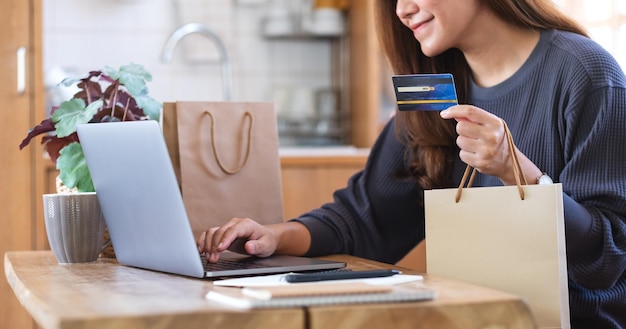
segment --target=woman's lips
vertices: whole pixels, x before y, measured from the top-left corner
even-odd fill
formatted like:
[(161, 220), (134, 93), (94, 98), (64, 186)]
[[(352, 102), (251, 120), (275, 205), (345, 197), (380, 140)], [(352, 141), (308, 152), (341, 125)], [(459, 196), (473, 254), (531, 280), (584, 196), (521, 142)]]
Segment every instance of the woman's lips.
[(410, 25), (410, 29), (415, 33), (416, 33), (421, 29), (428, 23), (433, 19), (431, 18), (428, 19), (419, 21)]

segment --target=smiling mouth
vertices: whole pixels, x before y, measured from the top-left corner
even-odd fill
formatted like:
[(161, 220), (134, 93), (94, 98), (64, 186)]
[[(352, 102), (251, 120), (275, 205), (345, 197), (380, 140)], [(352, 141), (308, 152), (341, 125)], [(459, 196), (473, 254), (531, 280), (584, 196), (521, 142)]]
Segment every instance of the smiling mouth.
[(433, 18), (429, 18), (431, 19), (424, 20), (417, 23), (413, 24), (410, 25), (410, 29), (414, 32), (416, 32), (422, 27), (426, 24), (433, 20)]

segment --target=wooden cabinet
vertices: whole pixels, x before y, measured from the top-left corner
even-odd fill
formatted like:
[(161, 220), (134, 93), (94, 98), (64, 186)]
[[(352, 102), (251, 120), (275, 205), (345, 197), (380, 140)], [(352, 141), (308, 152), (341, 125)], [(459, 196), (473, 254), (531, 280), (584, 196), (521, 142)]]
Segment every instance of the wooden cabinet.
[(319, 207), (324, 204), (333, 200), (333, 191), (346, 186), (349, 178), (364, 167), (368, 155), (364, 151), (350, 155), (292, 156), (280, 156), (284, 215), (286, 219), (294, 218), (305, 212)]
[(348, 12), (349, 24), (349, 49), (350, 53), (349, 76), (349, 100), (351, 132), (350, 141), (357, 147), (371, 147), (379, 133), (379, 119), (381, 99), (382, 61), (379, 47), (374, 26), (374, 15), (372, 7), (373, 0), (352, 1)]
[[(20, 152), (18, 146), (28, 131), (35, 123), (40, 121), (43, 115), (43, 83), (41, 65), (41, 0), (3, 0), (0, 4), (0, 75), (2, 79), (0, 86), (0, 96), (2, 103), (0, 110), (0, 189), (0, 254), (13, 250), (24, 250), (37, 249), (41, 242), (41, 233), (45, 232), (42, 217), (41, 186), (43, 169), (40, 170), (42, 149), (38, 141)], [(30, 328), (34, 326), (31, 318), (16, 299), (6, 279), (0, 280), (0, 328)], [(4, 278), (4, 267), (2, 273)]]

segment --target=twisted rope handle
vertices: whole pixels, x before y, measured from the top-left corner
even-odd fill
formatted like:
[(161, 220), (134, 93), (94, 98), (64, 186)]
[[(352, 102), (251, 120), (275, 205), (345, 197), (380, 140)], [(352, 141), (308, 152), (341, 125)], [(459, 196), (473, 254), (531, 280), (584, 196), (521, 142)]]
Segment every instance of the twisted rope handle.
[(235, 174), (242, 170), (245, 166), (248, 160), (251, 148), (252, 139), (251, 134), (254, 120), (252, 115), (248, 110), (244, 114), (244, 118), (248, 117), (250, 123), (248, 129), (248, 135), (247, 140), (246, 153), (243, 162), (239, 168), (233, 169), (229, 169), (225, 167), (220, 158), (217, 151), (217, 146), (215, 140), (215, 119), (212, 113), (207, 110), (203, 112), (211, 118), (211, 131), (210, 129), (211, 137), (211, 142), (214, 156), (219, 167), (223, 172), (230, 175)]
[[(521, 185), (527, 185), (526, 179), (522, 172), (520, 163), (517, 154), (515, 150), (515, 145), (510, 131), (506, 122), (502, 120), (504, 126), (505, 136), (506, 137), (512, 164), (517, 187), (521, 200), (524, 200), (525, 196), (524, 191)], [(470, 188), (472, 186), (475, 176), (476, 169), (467, 164), (467, 166), (464, 173), (456, 193), (455, 200), (457, 204), (460, 200), (462, 195), (462, 191), (465, 184), (467, 181), (467, 188)], [(469, 176), (469, 182), (468, 179), (468, 174)]]

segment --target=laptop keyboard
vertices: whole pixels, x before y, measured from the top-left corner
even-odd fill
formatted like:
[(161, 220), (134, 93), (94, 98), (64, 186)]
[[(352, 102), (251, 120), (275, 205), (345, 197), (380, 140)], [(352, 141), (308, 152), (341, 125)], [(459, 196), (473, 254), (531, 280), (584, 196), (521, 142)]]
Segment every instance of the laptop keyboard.
[(216, 272), (216, 271), (231, 270), (245, 269), (256, 268), (261, 268), (268, 267), (260, 263), (243, 260), (235, 261), (237, 260), (229, 260), (221, 259), (216, 263), (212, 263), (208, 262), (205, 256), (201, 255), (200, 257), (205, 271)]

